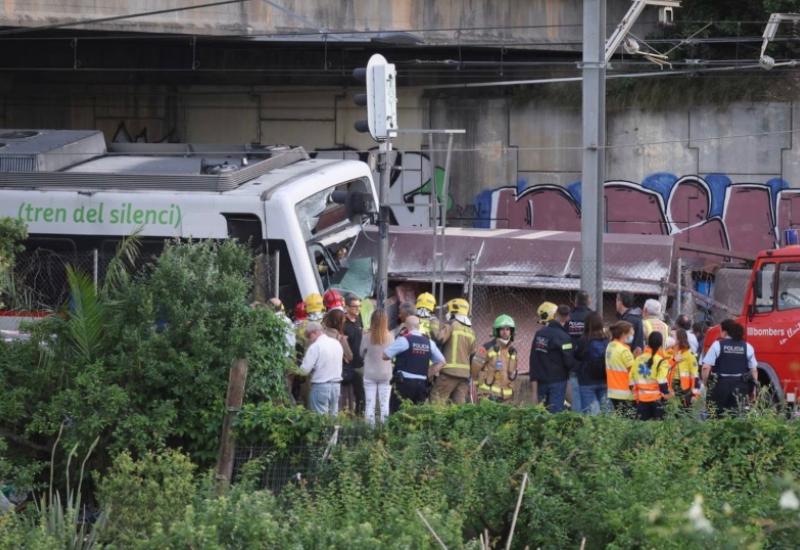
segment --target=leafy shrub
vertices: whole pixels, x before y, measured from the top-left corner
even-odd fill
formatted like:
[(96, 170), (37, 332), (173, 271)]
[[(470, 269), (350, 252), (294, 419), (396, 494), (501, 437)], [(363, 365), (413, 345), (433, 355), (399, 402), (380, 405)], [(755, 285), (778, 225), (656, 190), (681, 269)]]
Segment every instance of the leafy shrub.
[(104, 540), (112, 541), (119, 547), (128, 547), (136, 541), (153, 534), (157, 524), (169, 524), (175, 516), (195, 495), (194, 465), (186, 455), (174, 450), (168, 450), (158, 454), (148, 452), (140, 460), (133, 460), (129, 453), (123, 452), (116, 457), (110, 470), (98, 483), (97, 496), (102, 509), (107, 513), (109, 520), (103, 535)]
[(0, 405), (0, 434), (14, 434), (7, 439), (9, 459), (20, 465), (46, 461), (62, 421), (65, 425), (62, 443), (67, 450), (77, 444), (82, 453), (98, 435), (101, 441), (88, 466), (101, 471), (110, 465), (110, 457), (128, 449), (136, 456), (165, 447), (182, 448), (200, 465), (209, 465), (216, 457), (230, 364), (240, 356), (249, 360), (248, 399), (281, 399), (285, 394), (284, 373), (288, 366), (283, 324), (270, 310), (250, 308), (252, 255), (246, 247), (230, 242), (171, 243), (155, 261), (131, 277), (121, 277), (119, 269), (112, 270), (119, 284), (105, 285), (98, 293), (89, 279), (79, 273), (70, 272), (71, 303), (60, 314), (32, 325), (29, 342), (0, 343), (0, 387), (5, 388)]

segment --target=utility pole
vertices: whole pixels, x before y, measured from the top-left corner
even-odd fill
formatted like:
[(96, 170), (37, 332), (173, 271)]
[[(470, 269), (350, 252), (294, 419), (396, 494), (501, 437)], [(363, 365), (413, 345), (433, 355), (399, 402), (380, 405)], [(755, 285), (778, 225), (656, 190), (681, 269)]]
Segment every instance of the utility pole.
[[(681, 0), (632, 0), (629, 9), (606, 43), (606, 0), (583, 0), (582, 114), (583, 124), (583, 156), (581, 198), (581, 246), (582, 250), (581, 279), (582, 289), (588, 292), (598, 313), (603, 313), (603, 248), (605, 225), (605, 200), (604, 195), (606, 131), (606, 68), (613, 55), (626, 38), (630, 30), (647, 6), (658, 6), (660, 10), (659, 21), (672, 22), (672, 9), (681, 7)], [(666, 62), (667, 56), (649, 53), (646, 57), (656, 63)]]
[(606, 67), (605, 43), (606, 19), (606, 0), (583, 0), (583, 72), (582, 95), (583, 151), (581, 198), (581, 288), (588, 292), (597, 312), (603, 314), (603, 241), (605, 210), (603, 189), (605, 173)]
[(378, 283), (376, 296), (378, 309), (383, 309), (388, 296), (388, 287), (389, 223), (390, 207), (388, 203), (388, 194), (393, 160), (391, 139), (388, 137), (379, 144), (382, 158), (382, 166), (380, 178), (379, 199), (379, 217), (378, 221), (379, 239), (379, 250), (377, 270)]
[(354, 69), (353, 76), (366, 84), (366, 93), (354, 95), (356, 105), (367, 107), (367, 119), (356, 121), (354, 127), (358, 132), (368, 132), (374, 140), (379, 143), (382, 160), (382, 165), (378, 195), (378, 216), (379, 242), (376, 293), (378, 310), (384, 308), (388, 293), (388, 263), (389, 237), (388, 233), (390, 210), (388, 202), (388, 192), (393, 161), (391, 139), (398, 132), (397, 118), (396, 73), (395, 65), (389, 63), (381, 54), (375, 54), (370, 57), (367, 66)]

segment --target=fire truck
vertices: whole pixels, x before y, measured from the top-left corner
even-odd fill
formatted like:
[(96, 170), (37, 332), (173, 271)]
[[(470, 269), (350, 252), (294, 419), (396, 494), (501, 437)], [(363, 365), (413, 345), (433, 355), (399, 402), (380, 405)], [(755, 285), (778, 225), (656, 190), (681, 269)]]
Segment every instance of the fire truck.
[[(759, 384), (769, 388), (775, 400), (795, 405), (800, 387), (800, 245), (792, 245), (777, 249), (762, 251), (756, 258), (747, 288), (741, 314), (735, 319), (744, 326), (747, 341), (754, 347), (758, 362)], [(720, 335), (719, 325), (710, 328), (705, 339), (705, 351)]]

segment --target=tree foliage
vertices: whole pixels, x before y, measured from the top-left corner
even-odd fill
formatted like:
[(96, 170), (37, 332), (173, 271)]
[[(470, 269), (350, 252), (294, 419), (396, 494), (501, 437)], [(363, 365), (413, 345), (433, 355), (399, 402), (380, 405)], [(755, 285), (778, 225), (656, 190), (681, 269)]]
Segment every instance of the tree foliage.
[(27, 237), (27, 233), (24, 223), (18, 220), (10, 218), (0, 218), (0, 308), (5, 307), (3, 306), (2, 295), (10, 288), (10, 278), (14, 266), (16, 255), (24, 248), (19, 244)]
[(70, 299), (60, 314), (30, 325), (30, 340), (0, 345), (0, 387), (4, 388), (0, 409), (0, 434), (7, 436), (8, 456), (17, 463), (46, 460), (62, 421), (65, 425), (62, 443), (67, 449), (77, 444), (82, 452), (99, 435), (100, 443), (91, 460), (91, 468), (104, 469), (115, 454), (128, 449), (136, 456), (163, 447), (181, 447), (199, 464), (208, 465), (216, 456), (229, 368), (235, 358), (249, 359), (248, 399), (282, 399), (285, 395), (284, 372), (288, 365), (283, 323), (266, 308), (250, 309), (252, 256), (246, 247), (231, 242), (171, 243), (154, 263), (128, 278), (117, 275), (117, 284), (102, 285), (99, 292), (85, 274), (69, 270)]

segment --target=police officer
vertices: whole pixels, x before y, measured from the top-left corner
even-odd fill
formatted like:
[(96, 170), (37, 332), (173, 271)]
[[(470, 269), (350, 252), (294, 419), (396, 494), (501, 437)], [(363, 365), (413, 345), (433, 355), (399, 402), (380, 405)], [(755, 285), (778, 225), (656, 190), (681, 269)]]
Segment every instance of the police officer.
[(416, 301), (416, 315), (420, 320), (420, 328), (423, 334), (429, 337), (435, 339), (438, 335), (440, 328), (439, 320), (433, 315), (436, 305), (436, 300), (432, 294), (427, 292), (419, 295)]
[(586, 317), (593, 311), (590, 308), (590, 297), (587, 291), (579, 290), (575, 299), (574, 306), (571, 311), (566, 327), (569, 334), (573, 341), (576, 346), (578, 342), (583, 335)]
[(471, 326), (471, 320), (469, 316), (470, 307), (468, 302), (461, 298), (451, 299), (447, 304), (448, 320), (440, 329), (438, 340), (443, 346), (446, 364), (436, 380), (432, 394), (432, 401), (440, 403), (446, 402), (449, 398), (454, 403), (458, 404), (465, 403), (470, 392), (470, 376), (472, 357), (476, 351), (476, 336)]
[[(584, 329), (586, 318), (592, 311), (590, 308), (590, 297), (587, 291), (581, 290), (577, 293), (566, 327), (567, 331), (571, 338), (575, 350), (580, 340), (584, 333)], [(580, 387), (575, 368), (570, 374), (568, 389), (568, 399), (574, 412), (583, 410), (583, 405), (580, 398)]]
[(517, 377), (517, 353), (513, 343), (515, 328), (515, 321), (508, 315), (504, 314), (497, 317), (493, 324), (493, 334), (494, 338), (479, 348), (472, 361), (472, 377), (477, 385), (477, 392), (479, 399), (488, 399), (503, 402), (510, 401), (513, 395), (512, 383)]
[(710, 399), (716, 406), (718, 414), (737, 409), (755, 386), (758, 378), (757, 369), (757, 362), (753, 347), (744, 341), (744, 329), (742, 325), (731, 319), (727, 319), (720, 324), (721, 339), (713, 343), (703, 359), (702, 376), (705, 385), (711, 372), (717, 377), (710, 394)]
[(394, 372), (394, 387), (390, 400), (390, 412), (396, 412), (399, 408), (401, 400), (409, 400), (415, 404), (423, 403), (427, 399), (428, 393), (428, 380), (432, 373), (444, 366), (444, 358), (434, 342), (421, 332), (418, 317), (412, 315), (406, 318), (405, 323), (406, 332), (386, 348), (383, 359), (388, 360), (395, 359)]
[(570, 370), (575, 366), (573, 342), (565, 327), (569, 319), (570, 309), (568, 305), (557, 306), (549, 302), (545, 302), (538, 308), (539, 322), (547, 325), (535, 333), (530, 357), (531, 379), (538, 383), (538, 396), (539, 402), (546, 402), (547, 411), (558, 412), (563, 411), (567, 382)]

